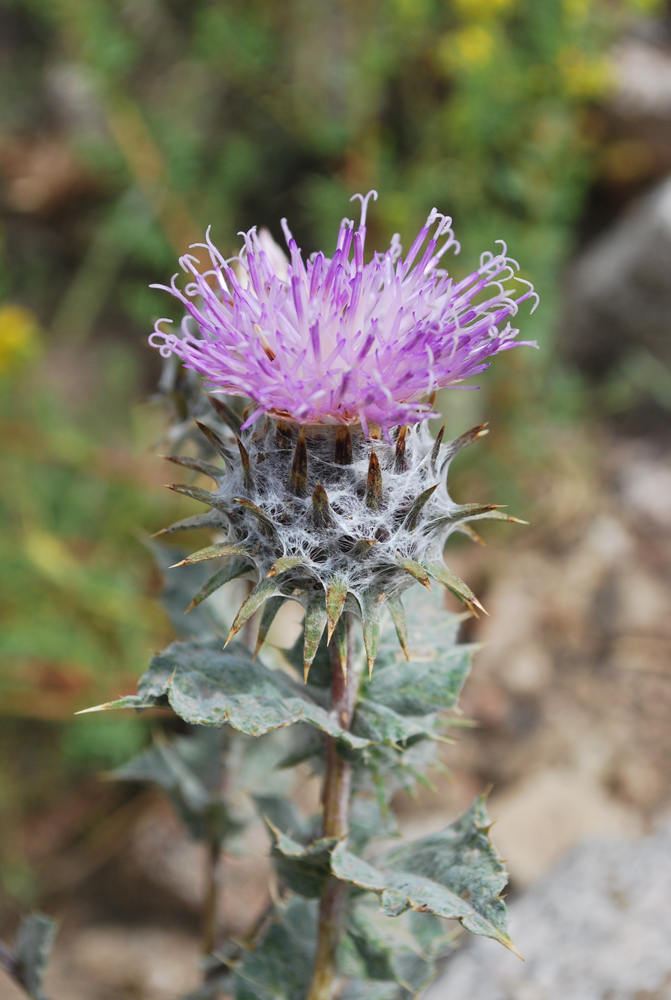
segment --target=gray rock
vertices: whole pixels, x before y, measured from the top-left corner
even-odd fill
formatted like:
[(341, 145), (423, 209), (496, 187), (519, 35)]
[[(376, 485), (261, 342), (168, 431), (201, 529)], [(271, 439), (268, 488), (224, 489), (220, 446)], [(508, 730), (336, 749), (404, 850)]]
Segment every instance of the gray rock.
[(511, 936), (527, 961), (522, 962), (490, 941), (477, 938), (451, 961), (444, 975), (428, 990), (424, 1000), (671, 1000), (671, 823), (654, 835), (635, 840), (616, 838), (590, 840), (577, 848), (543, 880), (510, 907)]
[(604, 372), (632, 347), (644, 347), (660, 361), (671, 365), (671, 179), (667, 179), (625, 213), (617, 223), (582, 253), (569, 272), (565, 285), (565, 307), (559, 329), (560, 349), (582, 367), (597, 374)]

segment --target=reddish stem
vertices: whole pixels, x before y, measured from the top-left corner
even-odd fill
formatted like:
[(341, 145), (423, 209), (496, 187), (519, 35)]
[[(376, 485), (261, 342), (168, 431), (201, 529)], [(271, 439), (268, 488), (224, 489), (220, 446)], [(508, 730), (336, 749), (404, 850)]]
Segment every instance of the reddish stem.
[[(313, 978), (307, 1000), (331, 1000), (337, 975), (336, 956), (342, 932), (342, 923), (346, 893), (346, 885), (332, 876), (324, 887), (320, 903), (317, 949)], [(323, 837), (340, 838), (346, 835), (348, 829), (352, 782), (352, 766), (338, 754), (336, 739), (326, 735), (326, 773), (323, 794)], [(351, 727), (359, 684), (361, 667), (355, 663), (352, 621), (347, 614), (347, 673), (345, 677), (334, 642), (331, 647), (332, 681), (332, 710), (337, 714), (340, 725), (348, 731)]]

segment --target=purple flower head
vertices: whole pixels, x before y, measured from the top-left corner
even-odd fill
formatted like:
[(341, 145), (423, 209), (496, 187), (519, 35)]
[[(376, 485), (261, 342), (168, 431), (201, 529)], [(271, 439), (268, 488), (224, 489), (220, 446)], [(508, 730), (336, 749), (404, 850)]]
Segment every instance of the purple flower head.
[[(514, 276), (519, 265), (502, 251), (482, 254), (479, 268), (458, 282), (438, 265), (446, 250), (460, 251), (448, 218), (433, 210), (404, 258), (397, 233), (388, 250), (364, 264), (366, 212), (373, 191), (361, 199), (361, 216), (358, 230), (348, 218), (341, 222), (335, 253), (330, 260), (320, 251), (305, 261), (284, 219), (282, 225), (289, 251), (289, 261), (267, 232), (253, 229), (244, 235), (245, 245), (239, 256), (226, 260), (206, 235), (206, 243), (194, 246), (208, 251), (211, 267), (201, 271), (199, 259), (190, 253), (180, 258), (180, 266), (192, 278), (181, 292), (174, 276), (167, 290), (182, 302), (187, 311), (180, 335), (163, 332), (160, 319), (149, 341), (166, 357), (175, 352), (186, 366), (202, 373), (211, 389), (250, 397), (257, 405), (247, 424), (266, 412), (303, 423), (346, 423), (377, 424), (384, 428), (420, 421), (431, 414), (430, 395), (437, 389), (454, 386), (487, 368), (492, 355), (527, 342), (515, 341), (518, 331), (510, 324), (521, 302), (537, 296), (528, 282)], [(199, 331), (194, 333), (190, 317), (195, 320)]]

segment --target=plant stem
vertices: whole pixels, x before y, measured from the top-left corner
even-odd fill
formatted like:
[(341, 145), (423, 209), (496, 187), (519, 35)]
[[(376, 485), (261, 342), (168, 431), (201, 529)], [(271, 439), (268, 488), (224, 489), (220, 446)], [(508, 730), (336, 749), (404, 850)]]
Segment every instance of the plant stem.
[(209, 955), (215, 950), (218, 927), (219, 893), (220, 876), (221, 844), (220, 838), (214, 833), (207, 841), (208, 853), (206, 864), (206, 893), (203, 911), (202, 936), (202, 950), (205, 955)]
[[(324, 888), (320, 903), (317, 949), (313, 978), (307, 1000), (331, 1000), (337, 972), (336, 955), (342, 932), (342, 922), (347, 886), (331, 876)], [(323, 837), (341, 838), (347, 834), (352, 784), (352, 765), (340, 756), (334, 737), (326, 736), (326, 773), (323, 794)], [(331, 646), (332, 690), (331, 706), (343, 728), (349, 730), (352, 722), (361, 673), (362, 664), (356, 663), (351, 615), (346, 618), (347, 640), (347, 675), (345, 679), (334, 641)]]

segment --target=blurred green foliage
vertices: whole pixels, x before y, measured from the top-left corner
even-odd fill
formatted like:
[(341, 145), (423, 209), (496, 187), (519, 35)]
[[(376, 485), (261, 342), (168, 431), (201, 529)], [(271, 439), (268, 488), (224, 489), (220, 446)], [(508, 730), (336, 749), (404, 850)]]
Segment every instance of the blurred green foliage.
[[(19, 739), (26, 719), (37, 759), (50, 760), (59, 745), (69, 765), (110, 766), (131, 753), (144, 738), (143, 724), (134, 721), (105, 735), (89, 721), (63, 724), (73, 710), (117, 692), (144, 668), (148, 653), (166, 640), (167, 624), (151, 598), (152, 568), (135, 532), (155, 529), (181, 515), (178, 502), (160, 490), (156, 463), (141, 450), (159, 435), (156, 422), (132, 408), (156, 378), (157, 359), (141, 348), (156, 316), (171, 313), (172, 302), (146, 286), (173, 273), (177, 256), (210, 225), (222, 251), (235, 252), (240, 229), (266, 224), (279, 239), (279, 218), (285, 214), (304, 251), (331, 250), (351, 193), (376, 187), (381, 195), (369, 219), (369, 246), (384, 246), (397, 230), (407, 246), (433, 205), (452, 214), (463, 253), (448, 264), (459, 275), (470, 270), (479, 253), (503, 238), (543, 296), (540, 310), (523, 321), (525, 339), (539, 337), (544, 351), (515, 351), (496, 361), (481, 393), (447, 393), (442, 403), (455, 431), (490, 416), (495, 427), (488, 450), (468, 457), (478, 465), (482, 493), (523, 506), (529, 478), (553, 463), (548, 421), (572, 421), (585, 405), (578, 381), (552, 367), (548, 336), (555, 318), (559, 276), (592, 173), (597, 146), (591, 108), (612, 86), (607, 46), (628, 21), (659, 6), (650, 0), (228, 0), (7, 0), (0, 12), (0, 171), (4, 182), (0, 235), (0, 626), (0, 713), (13, 721), (8, 741)], [(16, 822), (34, 800), (24, 794), (26, 773), (15, 763), (0, 782), (0, 797)]]

